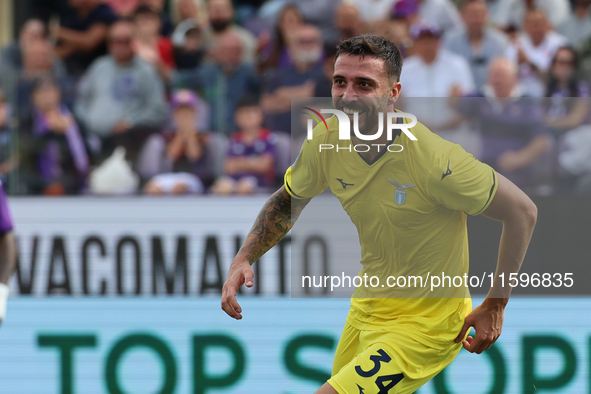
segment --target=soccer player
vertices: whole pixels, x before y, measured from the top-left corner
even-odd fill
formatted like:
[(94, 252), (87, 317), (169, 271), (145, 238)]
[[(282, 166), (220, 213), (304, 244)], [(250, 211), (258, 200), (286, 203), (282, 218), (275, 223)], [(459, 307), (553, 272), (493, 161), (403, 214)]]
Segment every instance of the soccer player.
[[(222, 291), (222, 309), (231, 317), (242, 319), (242, 309), (234, 296), (241, 285), (253, 286), (254, 274), (251, 265), (282, 238), (291, 228), (310, 199), (329, 187), (339, 200), (358, 229), (362, 251), (362, 269), (359, 276), (419, 275), (423, 277), (427, 274), (461, 275), (468, 271), (467, 215), (481, 214), (503, 223), (496, 274), (518, 272), (525, 255), (537, 217), (537, 207), (523, 192), (489, 166), (475, 159), (460, 146), (444, 140), (419, 123), (409, 129), (416, 141), (398, 129), (389, 140), (384, 132), (368, 152), (341, 150), (319, 151), (320, 144), (340, 144), (337, 118), (327, 118), (328, 129), (316, 126), (312, 139), (303, 144), (298, 158), (286, 172), (284, 186), (272, 195), (262, 210), (231, 266)], [(407, 289), (399, 290), (395, 297), (371, 294), (371, 288), (355, 290), (346, 324), (336, 351), (331, 378), (318, 390), (316, 394), (359, 394), (412, 393), (447, 366), (463, 347), (471, 352), (480, 353), (489, 348), (501, 334), (505, 307), (510, 293), (510, 287), (502, 287), (498, 275), (485, 300), (473, 310), (470, 295), (453, 289), (433, 297), (418, 288), (414, 293)], [(333, 106), (353, 118), (357, 111), (359, 131), (367, 135), (376, 133), (378, 113), (394, 112), (394, 104), (402, 88), (399, 80), (402, 64), (400, 52), (394, 44), (380, 36), (364, 35), (345, 40), (338, 45), (332, 86)], [(383, 148), (391, 144), (403, 145), (403, 152), (394, 153)], [(474, 327), (476, 336), (466, 336), (470, 327)], [(365, 143), (353, 135), (351, 144)], [(409, 291), (407, 298), (399, 291)]]
[(0, 182), (0, 326), (6, 315), (6, 306), (9, 293), (8, 282), (15, 268), (16, 258), (16, 242), (13, 233), (13, 221), (7, 203), (7, 198), (3, 186)]

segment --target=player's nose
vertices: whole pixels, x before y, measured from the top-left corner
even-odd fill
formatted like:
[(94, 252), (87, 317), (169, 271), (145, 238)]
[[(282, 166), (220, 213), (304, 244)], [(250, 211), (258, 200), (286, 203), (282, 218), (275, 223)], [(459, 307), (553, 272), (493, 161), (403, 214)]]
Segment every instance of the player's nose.
[(350, 103), (358, 100), (358, 97), (356, 93), (353, 88), (354, 87), (348, 86), (347, 86), (341, 97), (342, 101), (345, 103)]

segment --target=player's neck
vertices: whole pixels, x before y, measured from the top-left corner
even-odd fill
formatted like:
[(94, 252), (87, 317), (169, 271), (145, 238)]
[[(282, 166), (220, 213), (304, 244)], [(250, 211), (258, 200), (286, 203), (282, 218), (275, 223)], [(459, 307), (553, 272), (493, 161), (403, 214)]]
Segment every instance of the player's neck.
[(377, 139), (372, 141), (365, 141), (361, 140), (354, 135), (352, 137), (352, 141), (355, 146), (360, 144), (367, 145), (371, 148), (366, 152), (358, 151), (358, 153), (365, 161), (372, 162), (383, 150), (387, 149), (387, 146), (393, 142), (388, 140), (386, 132), (383, 132), (381, 136)]

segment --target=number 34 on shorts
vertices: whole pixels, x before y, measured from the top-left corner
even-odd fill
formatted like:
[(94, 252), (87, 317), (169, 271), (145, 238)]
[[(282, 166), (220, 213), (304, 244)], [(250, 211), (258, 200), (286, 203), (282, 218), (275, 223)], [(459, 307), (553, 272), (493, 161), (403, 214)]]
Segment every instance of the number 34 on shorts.
[(394, 353), (388, 345), (378, 343), (371, 346), (358, 355), (327, 382), (340, 394), (385, 394), (412, 393), (422, 384), (413, 379), (405, 379), (400, 363), (401, 361), (398, 354)]

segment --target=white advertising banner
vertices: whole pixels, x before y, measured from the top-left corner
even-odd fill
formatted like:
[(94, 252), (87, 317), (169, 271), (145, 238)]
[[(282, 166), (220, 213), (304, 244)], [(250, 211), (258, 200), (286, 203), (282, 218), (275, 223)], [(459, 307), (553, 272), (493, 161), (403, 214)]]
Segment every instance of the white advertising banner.
[[(219, 292), (231, 261), (268, 196), (234, 198), (58, 198), (14, 198), (9, 201), (19, 245), (19, 269), (10, 283), (12, 295), (26, 294), (41, 296), (58, 294), (98, 296), (102, 295), (205, 294)], [(288, 238), (260, 260), (256, 292), (267, 294), (287, 294), (289, 290), (288, 276), (289, 272), (290, 242)], [(283, 269), (286, 275), (278, 275)]]

